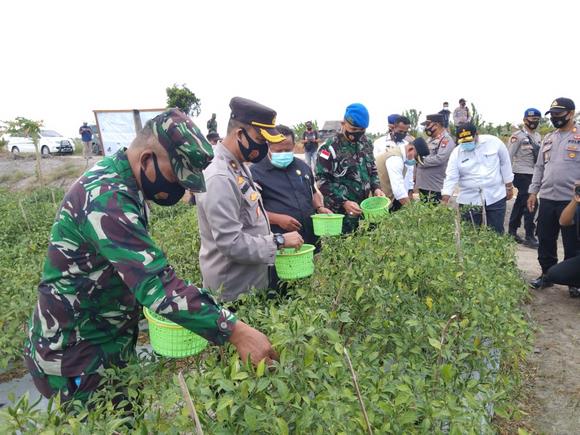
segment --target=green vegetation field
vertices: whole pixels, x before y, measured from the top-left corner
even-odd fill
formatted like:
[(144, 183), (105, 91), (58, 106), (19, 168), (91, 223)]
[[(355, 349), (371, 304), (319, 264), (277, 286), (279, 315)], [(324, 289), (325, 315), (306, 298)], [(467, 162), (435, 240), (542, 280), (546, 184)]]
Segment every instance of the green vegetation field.
[[(373, 229), (365, 226), (352, 236), (323, 240), (323, 252), (317, 259), (313, 277), (292, 283), (289, 299), (269, 299), (260, 293), (245, 297), (238, 316), (267, 333), (280, 355), (280, 363), (271, 371), (260, 365), (255, 369), (240, 362), (232, 347), (211, 348), (198, 357), (177, 361), (155, 359), (119, 371), (111, 370), (108, 377), (122, 383), (134, 410), (131, 416), (112, 409), (112, 388), (94, 396), (90, 410), (66, 415), (56, 403), (48, 411), (36, 412), (24, 398), (0, 415), (0, 431), (58, 433), (181, 433), (194, 431), (176, 379), (177, 370), (183, 369), (204, 430), (209, 434), (244, 433), (363, 433), (368, 431), (344, 352), (350, 354), (371, 428), (376, 433), (496, 433), (495, 415), (509, 420), (519, 418), (514, 398), (519, 385), (519, 365), (529, 348), (530, 330), (520, 306), (528, 294), (516, 268), (513, 243), (490, 232), (462, 226), (460, 248), (456, 242), (453, 210), (416, 205), (393, 215)], [(24, 336), (23, 325), (32, 309), (49, 232), (62, 192), (42, 191), (24, 194), (0, 193), (0, 253), (1, 305), (0, 363), (4, 365), (19, 360)], [(200, 282), (197, 254), (199, 243), (194, 208), (183, 205), (173, 208), (154, 208), (152, 232), (182, 276)]]

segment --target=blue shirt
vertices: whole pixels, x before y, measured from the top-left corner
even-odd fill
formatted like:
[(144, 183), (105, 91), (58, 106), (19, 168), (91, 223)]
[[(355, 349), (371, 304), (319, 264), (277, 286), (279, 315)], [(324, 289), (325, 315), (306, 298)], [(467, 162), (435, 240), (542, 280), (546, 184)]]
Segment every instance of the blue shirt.
[(92, 131), (90, 127), (88, 126), (81, 126), (79, 130), (80, 135), (81, 133), (82, 141), (84, 142), (88, 142), (92, 140)]
[[(300, 233), (306, 243), (313, 244), (316, 240), (313, 229), (312, 217), (316, 212), (312, 204), (315, 187), (314, 175), (308, 165), (300, 159), (294, 158), (293, 162), (286, 168), (278, 168), (273, 166), (267, 157), (258, 163), (251, 166), (251, 171), (254, 182), (260, 186), (262, 198), (265, 209), (269, 212), (288, 215), (299, 221), (302, 226)], [(273, 233), (283, 233), (288, 232), (276, 225), (270, 225)]]

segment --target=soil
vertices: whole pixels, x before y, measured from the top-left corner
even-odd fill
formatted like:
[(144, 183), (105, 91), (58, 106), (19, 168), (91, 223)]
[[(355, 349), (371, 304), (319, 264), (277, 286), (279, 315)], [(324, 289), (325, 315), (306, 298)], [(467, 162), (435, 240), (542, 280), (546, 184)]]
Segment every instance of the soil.
[[(521, 422), (506, 422), (506, 425), (500, 424), (500, 432), (517, 433), (518, 426), (534, 433), (563, 434), (580, 434), (580, 299), (570, 299), (567, 287), (557, 286), (541, 290), (530, 290), (531, 297), (529, 304), (525, 307), (537, 329), (533, 349), (522, 369), (525, 381), (520, 405), (525, 414)], [(9, 154), (0, 154), (0, 186), (13, 190), (23, 190), (38, 186), (35, 175), (35, 160), (32, 156), (15, 158)], [(42, 159), (42, 167), (45, 184), (66, 189), (87, 167), (87, 162), (80, 156), (53, 156)], [(540, 275), (536, 250), (518, 245), (517, 255), (519, 268), (524, 278), (528, 281)], [(0, 375), (0, 384), (22, 374), (19, 368)], [(101, 158), (94, 156), (88, 163), (90, 167)], [(140, 343), (144, 345), (147, 341), (145, 334), (140, 337)], [(513, 201), (509, 201), (506, 219), (510, 212)], [(180, 363), (187, 367), (192, 361), (184, 361)], [(559, 258), (564, 258), (560, 246)]]

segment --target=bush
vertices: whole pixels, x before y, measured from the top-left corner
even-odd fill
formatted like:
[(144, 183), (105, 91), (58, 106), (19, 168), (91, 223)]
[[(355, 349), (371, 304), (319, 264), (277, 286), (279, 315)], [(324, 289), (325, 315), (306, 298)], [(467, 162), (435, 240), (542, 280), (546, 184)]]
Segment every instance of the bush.
[[(530, 346), (529, 328), (520, 307), (528, 292), (517, 271), (513, 242), (488, 230), (476, 230), (463, 223), (460, 254), (454, 239), (454, 212), (446, 208), (416, 205), (396, 213), (373, 229), (365, 225), (355, 234), (323, 241), (323, 252), (317, 257), (315, 275), (291, 284), (289, 299), (268, 299), (260, 292), (244, 297), (238, 311), (239, 317), (267, 333), (281, 358), (272, 372), (260, 364), (256, 369), (240, 362), (231, 345), (224, 350), (211, 348), (202, 355), (188, 360), (141, 363), (122, 370), (109, 370), (108, 378), (124, 385), (134, 410), (133, 417), (113, 410), (111, 387), (92, 396), (92, 411), (68, 416), (56, 404), (48, 412), (34, 413), (24, 399), (4, 411), (4, 431), (50, 431), (88, 433), (132, 430), (136, 433), (180, 433), (193, 431), (174, 375), (180, 367), (188, 373), (187, 382), (206, 433), (361, 433), (367, 431), (344, 353), (350, 354), (370, 423), (377, 432), (412, 433), (493, 433), (492, 414), (513, 417), (513, 395), (519, 381), (518, 365)], [(197, 234), (194, 209), (180, 206), (175, 215), (164, 215), (153, 222), (153, 231), (179, 271), (197, 278)]]

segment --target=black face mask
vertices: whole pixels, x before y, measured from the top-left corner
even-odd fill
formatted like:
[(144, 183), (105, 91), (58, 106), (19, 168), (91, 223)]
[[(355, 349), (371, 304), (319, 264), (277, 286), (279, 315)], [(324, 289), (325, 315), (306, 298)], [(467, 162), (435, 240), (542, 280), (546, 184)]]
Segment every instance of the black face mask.
[(565, 126), (568, 122), (567, 115), (559, 117), (557, 117), (551, 116), (550, 120), (555, 128), (561, 128)]
[(156, 154), (152, 154), (155, 172), (155, 182), (151, 182), (142, 167), (141, 170), (141, 184), (146, 198), (153, 201), (157, 204), (163, 206), (170, 206), (176, 204), (184, 195), (186, 189), (176, 182), (169, 182), (162, 173), (159, 168)]
[(434, 129), (431, 127), (427, 128), (426, 126), (425, 130), (425, 134), (430, 137), (434, 135)]
[(349, 142), (353, 142), (354, 143), (359, 141), (365, 133), (365, 130), (354, 132), (350, 132), (345, 129), (343, 134)]
[(535, 130), (538, 126), (539, 125), (539, 121), (525, 121), (525, 125), (531, 130)]
[(307, 130), (311, 131), (309, 130), (312, 130), (312, 126), (308, 126), (307, 129)]
[(393, 135), (393, 140), (396, 142), (401, 142), (406, 138), (407, 134), (408, 133), (402, 132), (394, 132)]
[(267, 142), (263, 143), (263, 144), (256, 142), (250, 137), (245, 129), (242, 129), (242, 132), (246, 139), (248, 143), (247, 149), (239, 139), (238, 141), (238, 145), (243, 157), (245, 161), (248, 161), (253, 163), (257, 163), (267, 156), (269, 147)]

